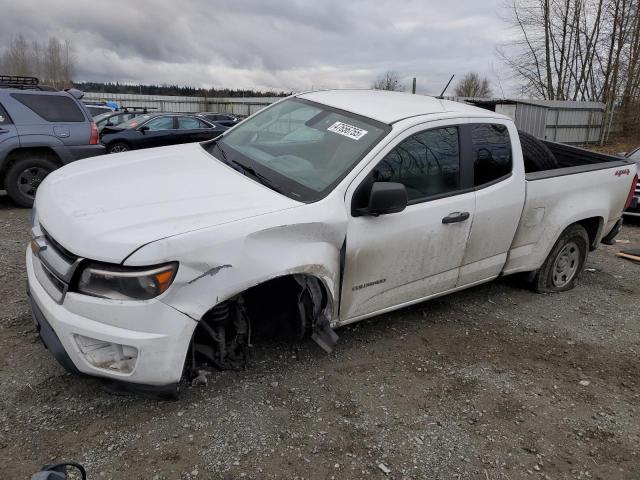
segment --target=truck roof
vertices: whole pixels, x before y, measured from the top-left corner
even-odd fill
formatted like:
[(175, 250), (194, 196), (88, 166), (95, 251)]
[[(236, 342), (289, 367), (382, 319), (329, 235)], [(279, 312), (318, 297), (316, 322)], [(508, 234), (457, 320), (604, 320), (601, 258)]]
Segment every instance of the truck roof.
[(462, 103), (421, 95), (390, 91), (367, 89), (342, 89), (340, 90), (328, 90), (308, 92), (297, 95), (298, 97), (347, 111), (389, 124), (408, 118), (424, 115), (443, 113), (462, 113), (466, 116), (489, 116), (499, 118), (509, 118), (503, 115), (484, 109)]

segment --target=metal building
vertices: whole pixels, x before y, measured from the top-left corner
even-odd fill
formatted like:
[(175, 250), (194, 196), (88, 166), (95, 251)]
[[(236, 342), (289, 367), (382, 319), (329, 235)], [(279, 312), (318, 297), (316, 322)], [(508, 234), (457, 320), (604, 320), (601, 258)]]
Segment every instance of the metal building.
[(601, 135), (605, 109), (605, 104), (597, 102), (569, 101), (537, 100), (533, 99), (482, 99), (456, 98), (455, 100), (471, 104), (507, 115), (513, 119), (519, 129), (541, 138), (552, 141), (571, 144), (582, 144), (599, 142)]

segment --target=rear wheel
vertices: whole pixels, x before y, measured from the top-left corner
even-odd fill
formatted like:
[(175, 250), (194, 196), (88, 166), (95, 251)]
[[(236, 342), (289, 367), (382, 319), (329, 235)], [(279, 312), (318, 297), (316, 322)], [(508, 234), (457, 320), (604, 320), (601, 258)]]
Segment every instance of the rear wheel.
[(569, 290), (575, 287), (578, 277), (583, 272), (589, 246), (589, 238), (585, 228), (576, 224), (570, 226), (563, 232), (540, 269), (534, 278), (533, 287), (537, 292), (544, 293), (559, 292)]
[(35, 197), (37, 189), (47, 175), (59, 166), (53, 161), (46, 158), (25, 158), (15, 162), (8, 170), (5, 179), (5, 184), (6, 190), (10, 198), (19, 206), (28, 208), (32, 207)]
[(130, 150), (130, 149), (129, 145), (123, 142), (117, 142), (109, 145), (108, 150), (107, 148), (108, 153), (120, 153), (125, 152)]

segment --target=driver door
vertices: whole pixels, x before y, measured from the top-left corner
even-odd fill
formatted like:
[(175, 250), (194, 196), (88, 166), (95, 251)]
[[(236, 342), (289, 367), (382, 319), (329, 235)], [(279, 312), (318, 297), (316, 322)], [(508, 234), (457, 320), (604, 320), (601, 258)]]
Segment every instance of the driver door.
[[(427, 129), (423, 126), (413, 128), (383, 150), (377, 160), (371, 163), (350, 186), (346, 196), (352, 206), (347, 233), (345, 267), (339, 319), (344, 322), (352, 321), (406, 305), (455, 288), (466, 247), (475, 210), (475, 196), (461, 150), (460, 129), (455, 125), (444, 125), (440, 122)], [(409, 201), (407, 208), (402, 212), (377, 216), (358, 215), (358, 209), (367, 205), (371, 185), (377, 181), (402, 183), (406, 187)]]

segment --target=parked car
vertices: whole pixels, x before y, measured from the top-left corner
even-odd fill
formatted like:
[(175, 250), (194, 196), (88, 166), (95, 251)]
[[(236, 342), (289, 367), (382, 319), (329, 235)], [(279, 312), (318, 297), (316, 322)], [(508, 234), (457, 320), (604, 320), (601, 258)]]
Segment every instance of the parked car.
[(588, 252), (617, 234), (628, 193), (638, 179), (634, 162), (559, 144), (538, 141), (531, 152), (523, 152), (517, 128), (509, 117), (459, 103), (395, 92), (350, 90), (303, 93), (277, 102), (212, 141), (122, 154), (109, 162), (75, 163), (48, 177), (38, 191), (31, 243), (26, 260), (30, 301), (43, 341), (68, 370), (111, 379), (129, 387), (173, 395), (184, 371), (196, 373), (202, 362), (222, 368), (239, 368), (245, 360), (251, 332), (278, 332), (281, 338), (312, 338), (328, 352), (335, 346), (337, 327), (508, 275), (526, 272), (536, 292), (561, 292), (573, 288), (584, 267)]
[(230, 114), (226, 114), (211, 112), (201, 112), (196, 115), (203, 118), (219, 126), (228, 128), (232, 127), (240, 121), (239, 117)]
[[(630, 205), (625, 211), (625, 215), (629, 216), (640, 217), (640, 185), (638, 185), (635, 190), (633, 198)], [(625, 155), (625, 159), (626, 158), (630, 160), (635, 161), (638, 168), (640, 171), (640, 146)]]
[(37, 78), (26, 77), (0, 76), (0, 189), (4, 188), (11, 199), (17, 204), (24, 207), (31, 207), (37, 188), (50, 172), (63, 165), (78, 159), (103, 154), (105, 149), (99, 142), (97, 127), (89, 113), (78, 99), (70, 93), (39, 86)]
[(222, 133), (223, 129), (203, 119), (193, 115), (162, 113), (150, 113), (137, 116), (114, 127), (104, 127), (101, 134), (101, 141), (105, 146), (108, 153), (119, 153), (132, 150), (208, 140), (218, 136)]
[(110, 113), (116, 111), (117, 109), (113, 104), (109, 105), (107, 102), (93, 101), (83, 101), (86, 108), (89, 112), (94, 118), (98, 116), (106, 113)]
[(104, 113), (94, 117), (94, 121), (95, 121), (100, 133), (106, 127), (116, 126), (122, 123), (127, 122), (137, 116), (147, 113), (147, 109), (140, 109), (136, 108), (125, 108), (121, 110)]

